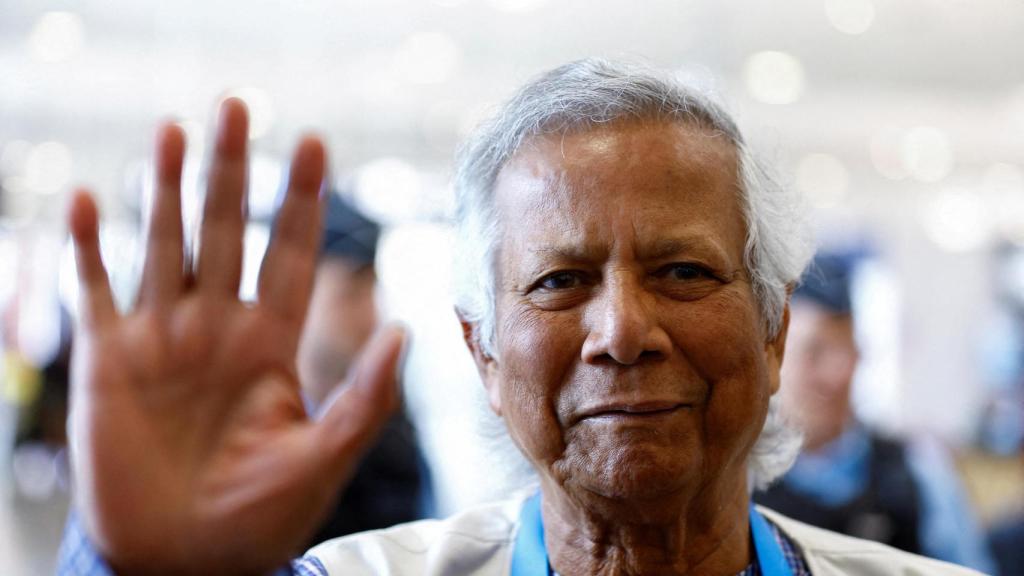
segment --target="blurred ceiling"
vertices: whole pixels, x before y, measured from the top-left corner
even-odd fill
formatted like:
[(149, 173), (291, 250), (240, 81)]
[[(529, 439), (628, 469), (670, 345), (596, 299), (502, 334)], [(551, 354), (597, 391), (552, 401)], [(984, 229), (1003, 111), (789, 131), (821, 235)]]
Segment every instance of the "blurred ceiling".
[(526, 79), (547, 68), (590, 54), (644, 59), (719, 90), (753, 139), (775, 152), (807, 187), (845, 198), (869, 197), (895, 187), (996, 179), (1017, 191), (1024, 155), (1024, 3), (1017, 0), (791, 0), (786, 2), (666, 0), (410, 0), (198, 1), (0, 1), (0, 169), (8, 217), (55, 220), (63, 192), (73, 181), (97, 185), (109, 203), (132, 184), (125, 176), (146, 153), (156, 121), (171, 116), (184, 120), (194, 140), (200, 140), (216, 100), (228, 92), (242, 94), (254, 110), (254, 149), (270, 157), (282, 157), (301, 130), (315, 129), (328, 137), (339, 173), (382, 161), (393, 171), (396, 159), (422, 176), (415, 185), (442, 187), (456, 143), (488, 109)]
[[(644, 59), (721, 93), (753, 144), (778, 162), (785, 177), (815, 203), (822, 240), (850, 238), (878, 243), (900, 276), (889, 299), (902, 315), (884, 344), (891, 351), (881, 372), (866, 372), (874, 384), (866, 393), (912, 425), (944, 428), (966, 438), (982, 405), (974, 338), (995, 306), (989, 282), (988, 250), (1007, 237), (1024, 244), (1024, 8), (1022, 0), (485, 0), (239, 0), (201, 1), (0, 0), (0, 296), (12, 290), (16, 258), (46, 282), (64, 238), (61, 216), (69, 187), (82, 181), (98, 189), (103, 199), (110, 262), (137, 262), (133, 248), (153, 131), (160, 118), (177, 117), (189, 132), (193, 150), (186, 166), (186, 215), (194, 214), (202, 170), (202, 140), (217, 100), (230, 92), (244, 97), (252, 110), (253, 163), (250, 200), (269, 207), (289, 148), (303, 130), (315, 129), (329, 139), (335, 173), (355, 175), (357, 197), (370, 214), (393, 223), (438, 218), (449, 211), (448, 175), (455, 146), (473, 124), (527, 78), (554, 66), (589, 55)], [(422, 296), (444, 250), (418, 230), (389, 265)], [(51, 237), (53, 251), (20, 252), (21, 238), (10, 229)], [(121, 280), (113, 283), (129, 287), (137, 274), (126, 264)]]

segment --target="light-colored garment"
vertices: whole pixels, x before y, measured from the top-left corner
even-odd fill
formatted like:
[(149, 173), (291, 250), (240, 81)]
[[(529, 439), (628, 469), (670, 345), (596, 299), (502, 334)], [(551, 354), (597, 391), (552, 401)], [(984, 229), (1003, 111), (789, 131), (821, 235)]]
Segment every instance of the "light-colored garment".
[[(510, 571), (512, 549), (518, 527), (518, 520), (523, 501), (516, 499), (475, 508), (444, 520), (429, 520), (400, 525), (389, 529), (364, 533), (332, 540), (316, 546), (307, 553), (318, 559), (333, 576), (507, 576)], [(973, 570), (910, 554), (876, 543), (848, 537), (805, 525), (760, 507), (763, 514), (799, 546), (814, 576), (967, 576), (980, 574)]]
[(813, 575), (822, 576), (966, 576), (983, 574), (972, 569), (905, 552), (879, 543), (838, 534), (798, 522), (768, 509), (759, 507), (763, 514), (798, 545)]

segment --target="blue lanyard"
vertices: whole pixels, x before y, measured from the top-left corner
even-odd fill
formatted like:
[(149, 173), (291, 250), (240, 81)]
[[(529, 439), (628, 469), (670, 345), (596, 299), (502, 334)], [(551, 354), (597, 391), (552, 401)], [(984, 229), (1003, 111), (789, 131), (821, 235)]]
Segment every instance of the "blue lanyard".
[(541, 512), (541, 499), (539, 492), (525, 501), (520, 514), (519, 528), (512, 550), (511, 576), (549, 576), (551, 572), (548, 561), (544, 540), (544, 533)]
[(749, 515), (751, 531), (758, 563), (762, 576), (793, 576), (793, 573), (778, 542), (775, 537), (768, 523), (751, 503)]
[[(544, 535), (541, 511), (541, 499), (539, 493), (526, 500), (521, 510), (519, 521), (519, 527), (514, 544), (511, 566), (511, 576), (549, 576), (551, 572), (544, 542)], [(792, 576), (792, 572), (779, 545), (775, 539), (771, 529), (761, 514), (751, 504), (750, 511), (750, 526), (758, 564), (763, 576)]]

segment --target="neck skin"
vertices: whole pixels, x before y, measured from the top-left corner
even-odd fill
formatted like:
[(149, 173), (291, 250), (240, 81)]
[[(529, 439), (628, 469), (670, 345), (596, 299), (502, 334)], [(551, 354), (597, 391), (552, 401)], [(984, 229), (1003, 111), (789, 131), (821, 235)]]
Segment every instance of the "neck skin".
[(562, 576), (675, 574), (697, 576), (732, 576), (742, 571), (751, 563), (753, 555), (749, 527), (749, 497), (743, 481), (742, 490), (724, 498), (705, 492), (690, 498), (660, 498), (655, 502), (612, 501), (591, 493), (584, 496), (586, 504), (555, 486), (553, 490), (544, 485), (542, 511), (546, 546), (553, 569)]
[(844, 417), (837, 419), (832, 422), (821, 424), (815, 427), (807, 426), (804, 427), (804, 438), (803, 451), (811, 453), (818, 452), (839, 438), (853, 423), (853, 418), (851, 413), (847, 411)]

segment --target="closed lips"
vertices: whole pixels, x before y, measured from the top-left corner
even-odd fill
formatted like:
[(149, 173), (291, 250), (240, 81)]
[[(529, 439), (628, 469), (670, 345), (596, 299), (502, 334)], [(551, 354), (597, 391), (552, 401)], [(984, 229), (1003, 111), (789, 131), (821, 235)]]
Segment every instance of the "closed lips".
[(580, 418), (580, 420), (591, 418), (611, 416), (654, 416), (669, 413), (680, 408), (688, 408), (693, 405), (680, 402), (660, 401), (656, 402), (651, 402), (620, 404), (611, 404), (599, 406), (585, 411)]

